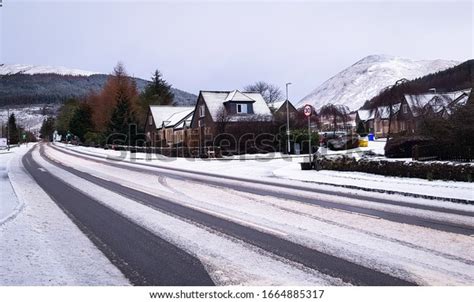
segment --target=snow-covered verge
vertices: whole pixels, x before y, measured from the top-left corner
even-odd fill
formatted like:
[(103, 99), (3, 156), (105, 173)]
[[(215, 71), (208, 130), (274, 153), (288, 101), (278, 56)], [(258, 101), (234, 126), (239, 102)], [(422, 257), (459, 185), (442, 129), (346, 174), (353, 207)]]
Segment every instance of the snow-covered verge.
[(10, 179), (8, 175), (8, 170), (9, 163), (14, 156), (18, 156), (17, 153), (23, 151), (18, 148), (12, 148), (9, 150), (5, 150), (7, 149), (0, 150), (0, 225), (4, 223), (8, 220), (13, 218), (23, 208), (23, 203), (20, 203), (16, 195), (10, 182)]
[(432, 181), (416, 178), (406, 178), (387, 176), (358, 172), (349, 172), (324, 170), (318, 171), (313, 170), (307, 171), (302, 171), (298, 165), (289, 165), (275, 170), (274, 169), (273, 174), (278, 177), (309, 182), (314, 182), (328, 184), (332, 184), (351, 187), (354, 186), (367, 189), (405, 193), (451, 199), (459, 199), (463, 200), (474, 201), (474, 184), (465, 182), (445, 181), (436, 180)]
[[(412, 225), (392, 222), (372, 216), (325, 208), (286, 199), (241, 192), (229, 188), (212, 186), (178, 178), (146, 175), (142, 173), (101, 164), (78, 158), (47, 148), (46, 154), (52, 158), (87, 173), (173, 201), (274, 235), (359, 264), (425, 285), (471, 285), (474, 279), (471, 267), (474, 260), (472, 252), (473, 237), (455, 234)], [(288, 262), (286, 267), (272, 261), (272, 255), (255, 249), (250, 253), (244, 249), (253, 250), (251, 246), (234, 241), (213, 231), (203, 232), (192, 225), (148, 209), (114, 193), (90, 184), (48, 164), (44, 165), (70, 184), (94, 196), (100, 196), (101, 201), (195, 255), (203, 261), (213, 277), (220, 284), (293, 284), (306, 277)], [(455, 215), (389, 205), (374, 205), (357, 198), (343, 198), (314, 193), (300, 192), (302, 196), (393, 212), (426, 218), (472, 225), (472, 218)], [(310, 279), (313, 285), (335, 282), (319, 274)], [(471, 206), (451, 204), (453, 208), (472, 210)], [(283, 188), (277, 191), (291, 192)], [(316, 274), (308, 270), (307, 274)]]
[(13, 218), (0, 225), (0, 285), (129, 285), (128, 281), (122, 274), (93, 244), (61, 210), (27, 173), (22, 166), (21, 157), (29, 148), (22, 146), (16, 152), (9, 165), (9, 175), (13, 188), (18, 199), (25, 207)]
[[(182, 158), (170, 158), (152, 154), (136, 153), (131, 154), (127, 152), (75, 146), (62, 144), (57, 146), (86, 153), (93, 155), (112, 158), (135, 162), (144, 162), (158, 166), (176, 168), (192, 171), (206, 172), (218, 175), (234, 176), (246, 179), (261, 179), (273, 181), (280, 179), (292, 180), (297, 184), (307, 186), (310, 182), (332, 185), (358, 187), (363, 189), (367, 188), (397, 192), (405, 195), (405, 193), (429, 196), (434, 198), (457, 199), (474, 201), (474, 183), (451, 181), (443, 181), (439, 180), (433, 181), (415, 178), (391, 177), (358, 172), (318, 171), (313, 170), (301, 171), (299, 163), (305, 160), (305, 157), (283, 157), (279, 154), (252, 155), (255, 159), (246, 156), (243, 161), (237, 159), (231, 160), (210, 160)], [(373, 150), (379, 152), (383, 147), (384, 141), (376, 141), (374, 145), (349, 152), (355, 156), (361, 151)], [(329, 154), (340, 154), (340, 151)]]

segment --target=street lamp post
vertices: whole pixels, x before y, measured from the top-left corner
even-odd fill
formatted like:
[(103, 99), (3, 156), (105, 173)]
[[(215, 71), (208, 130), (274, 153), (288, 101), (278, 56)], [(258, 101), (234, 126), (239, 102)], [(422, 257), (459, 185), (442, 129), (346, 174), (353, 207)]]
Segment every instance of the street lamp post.
[(286, 131), (287, 135), (287, 150), (289, 155), (291, 151), (290, 140), (290, 133), (289, 116), (289, 105), (288, 90), (288, 86), (292, 84), (290, 83), (286, 83), (286, 102), (287, 120), (287, 127)]

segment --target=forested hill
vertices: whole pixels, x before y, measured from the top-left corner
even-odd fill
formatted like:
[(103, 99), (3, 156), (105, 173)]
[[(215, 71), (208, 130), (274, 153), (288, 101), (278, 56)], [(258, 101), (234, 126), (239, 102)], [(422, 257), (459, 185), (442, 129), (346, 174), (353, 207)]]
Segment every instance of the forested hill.
[(395, 100), (399, 100), (404, 94), (416, 94), (428, 92), (430, 89), (434, 88), (439, 92), (447, 92), (470, 88), (474, 88), (474, 60), (468, 60), (468, 61), (443, 71), (434, 73), (409, 81), (402, 82), (398, 85), (383, 91), (375, 97), (365, 103), (362, 109), (367, 109), (382, 105), (386, 105)]
[[(18, 73), (14, 74), (0, 75), (0, 106), (11, 105), (50, 104), (61, 103), (72, 97), (82, 98), (92, 91), (97, 91), (101, 90), (105, 83), (108, 76), (104, 74), (82, 75), (65, 75), (49, 73), (43, 74), (31, 74)], [(172, 91), (175, 97), (175, 104), (180, 105), (194, 105), (197, 98), (195, 95), (172, 87)], [(139, 78), (135, 78), (139, 91), (142, 91), (148, 81)]]

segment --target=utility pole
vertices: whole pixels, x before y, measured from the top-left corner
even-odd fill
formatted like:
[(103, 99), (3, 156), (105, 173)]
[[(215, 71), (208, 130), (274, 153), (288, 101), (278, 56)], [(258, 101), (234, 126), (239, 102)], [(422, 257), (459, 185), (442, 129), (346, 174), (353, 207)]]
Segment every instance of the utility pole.
[(287, 135), (287, 150), (289, 155), (291, 151), (290, 140), (290, 133), (289, 116), (289, 105), (288, 90), (288, 86), (292, 84), (290, 83), (286, 83), (286, 102), (287, 120), (287, 127), (286, 131)]

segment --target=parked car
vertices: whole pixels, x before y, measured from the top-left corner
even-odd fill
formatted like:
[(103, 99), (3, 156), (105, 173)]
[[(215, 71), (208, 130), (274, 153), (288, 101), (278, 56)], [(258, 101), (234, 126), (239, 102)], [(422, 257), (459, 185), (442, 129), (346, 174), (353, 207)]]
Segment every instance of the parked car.
[(338, 131), (334, 132), (321, 132), (319, 133), (320, 141), (320, 146), (323, 147), (327, 147), (327, 144), (329, 140), (338, 138), (342, 137), (346, 135), (346, 132), (341, 131)]
[(359, 136), (357, 135), (346, 135), (344, 136), (328, 140), (327, 142), (327, 146), (329, 149), (334, 151), (351, 149), (356, 148), (359, 146)]

